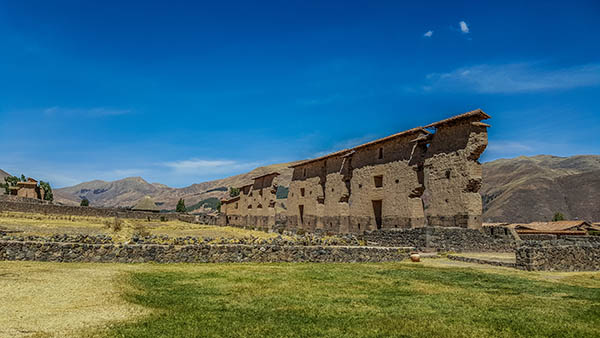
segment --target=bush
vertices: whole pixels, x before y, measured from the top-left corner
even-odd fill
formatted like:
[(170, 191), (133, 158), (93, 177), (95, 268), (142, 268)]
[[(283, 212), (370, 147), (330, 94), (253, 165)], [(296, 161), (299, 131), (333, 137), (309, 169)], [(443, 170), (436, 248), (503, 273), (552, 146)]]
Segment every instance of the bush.
[(552, 220), (553, 221), (561, 221), (565, 220), (565, 218), (563, 214), (559, 212), (556, 212), (553, 217)]
[(238, 188), (230, 187), (229, 193), (230, 197), (235, 197), (239, 195), (240, 193), (240, 189)]
[(81, 206), (85, 207), (89, 206), (89, 200), (86, 198), (85, 198), (81, 200), (80, 205)]

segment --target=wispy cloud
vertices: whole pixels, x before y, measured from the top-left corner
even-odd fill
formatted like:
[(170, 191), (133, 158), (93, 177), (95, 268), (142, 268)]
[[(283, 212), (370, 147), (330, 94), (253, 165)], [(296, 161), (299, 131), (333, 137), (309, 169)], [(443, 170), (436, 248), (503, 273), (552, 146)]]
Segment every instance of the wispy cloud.
[(535, 150), (530, 144), (514, 141), (504, 141), (500, 140), (498, 141), (490, 142), (487, 148), (487, 151), (498, 153), (516, 153), (520, 154), (529, 153)]
[(106, 107), (84, 108), (68, 108), (57, 106), (53, 106), (43, 110), (43, 113), (50, 116), (74, 116), (97, 117), (112, 116), (125, 115), (133, 112), (129, 109), (115, 109)]
[(199, 173), (204, 174), (213, 174), (233, 172), (246, 169), (252, 169), (260, 164), (255, 162), (250, 163), (246, 163), (229, 160), (212, 160), (198, 159), (197, 158), (184, 160), (168, 162), (161, 164), (172, 169), (175, 173), (182, 174), (188, 174), (192, 173), (197, 174)]
[(466, 22), (464, 21), (460, 21), (459, 23), (460, 29), (462, 33), (467, 34), (470, 32), (469, 28)]
[(431, 30), (428, 31), (422, 35), (425, 37), (432, 37), (432, 36), (434, 32)]
[(434, 73), (427, 75), (428, 84), (422, 87), (427, 91), (438, 89), (456, 91), (473, 91), (481, 93), (520, 93), (570, 89), (580, 87), (600, 85), (600, 64), (590, 64), (558, 69), (549, 69), (544, 67), (539, 63), (514, 63), (512, 64), (495, 65), (485, 64), (461, 68), (448, 73)]

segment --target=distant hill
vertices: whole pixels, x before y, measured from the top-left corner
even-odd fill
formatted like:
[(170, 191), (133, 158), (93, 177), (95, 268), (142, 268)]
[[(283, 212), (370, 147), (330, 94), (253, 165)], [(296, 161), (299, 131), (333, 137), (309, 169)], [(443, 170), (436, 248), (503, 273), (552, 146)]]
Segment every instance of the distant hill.
[[(568, 218), (577, 218), (589, 220), (600, 221), (600, 162), (600, 156), (594, 155), (563, 157), (540, 155), (531, 157), (522, 157), (492, 161), (483, 164), (483, 182), (481, 193), (484, 204), (483, 220), (487, 222), (524, 222), (549, 220), (555, 212), (561, 212)], [(68, 204), (79, 204), (82, 197), (86, 197), (94, 206), (129, 207), (146, 195), (152, 196), (162, 209), (174, 209), (179, 198), (184, 198), (188, 206), (198, 205), (199, 202), (227, 196), (229, 187), (236, 187), (253, 182), (252, 178), (269, 172), (276, 171), (283, 175), (276, 178), (275, 182), (288, 188), (293, 170), (288, 167), (293, 163), (284, 163), (257, 168), (247, 173), (217, 180), (195, 184), (182, 188), (171, 188), (158, 183), (149, 183), (138, 177), (128, 178), (112, 182), (96, 181), (87, 182), (71, 187), (55, 190), (55, 198), (60, 202)]]
[(73, 186), (54, 190), (55, 200), (65, 204), (78, 205), (83, 197), (87, 198), (92, 206), (119, 207), (130, 207), (146, 195), (152, 196), (161, 209), (174, 209), (178, 200), (184, 198), (187, 206), (198, 206), (199, 202), (208, 200), (212, 206), (215, 197), (219, 199), (228, 195), (229, 187), (237, 187), (253, 182), (251, 178), (275, 171), (282, 174), (275, 179), (276, 183), (287, 186), (291, 180), (292, 170), (288, 167), (293, 163), (282, 163), (257, 168), (247, 173), (216, 180), (195, 184), (182, 188), (172, 188), (159, 183), (148, 183), (140, 177), (132, 177), (110, 182), (97, 180), (83, 183)]
[(0, 169), (0, 183), (4, 183), (4, 178), (12, 175), (10, 175), (10, 174)]
[(570, 219), (576, 218), (589, 220), (600, 221), (600, 156), (594, 155), (585, 155), (569, 157), (560, 157), (544, 155), (497, 160), (483, 164), (483, 182), (481, 193), (484, 203), (483, 221), (500, 222), (524, 222), (549, 220), (555, 212), (560, 212)]

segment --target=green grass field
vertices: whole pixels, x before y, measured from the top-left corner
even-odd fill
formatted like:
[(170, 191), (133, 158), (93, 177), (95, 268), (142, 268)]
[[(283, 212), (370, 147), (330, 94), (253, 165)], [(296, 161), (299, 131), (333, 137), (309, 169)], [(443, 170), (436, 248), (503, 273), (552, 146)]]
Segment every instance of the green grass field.
[(420, 263), (338, 264), (120, 264), (13, 262), (0, 262), (0, 285), (8, 297), (1, 303), (0, 336), (31, 336), (152, 337), (289, 337), (536, 337), (598, 337), (600, 333), (600, 273), (536, 273), (437, 259), (427, 259)]

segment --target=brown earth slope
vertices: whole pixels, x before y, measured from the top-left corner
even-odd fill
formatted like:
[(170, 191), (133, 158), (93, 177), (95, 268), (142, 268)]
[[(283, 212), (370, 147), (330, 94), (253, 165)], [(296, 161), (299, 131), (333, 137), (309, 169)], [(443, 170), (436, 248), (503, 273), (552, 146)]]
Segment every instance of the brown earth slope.
[(555, 212), (560, 212), (570, 219), (576, 218), (596, 221), (600, 220), (600, 156), (593, 155), (566, 157), (560, 157), (544, 155), (497, 160), (483, 164), (483, 183), (481, 191), (484, 204), (484, 221), (493, 222), (520, 222), (541, 221), (551, 219)]
[[(561, 212), (568, 218), (577, 218), (596, 221), (600, 221), (600, 156), (594, 155), (563, 157), (541, 155), (532, 157), (520, 157), (512, 159), (501, 159), (483, 164), (483, 183), (481, 191), (484, 203), (484, 222), (524, 222), (549, 220), (555, 212)], [(184, 198), (187, 206), (211, 197), (221, 198), (227, 195), (226, 191), (212, 189), (235, 187), (250, 183), (252, 178), (275, 170), (282, 174), (275, 182), (281, 185), (289, 186), (292, 171), (288, 166), (292, 163), (285, 163), (261, 167), (247, 173), (217, 180), (195, 184), (184, 188), (172, 188), (159, 184), (151, 184), (138, 177), (111, 182), (97, 181), (86, 182), (75, 186), (54, 190), (58, 201), (71, 204), (79, 203), (82, 196), (88, 198), (93, 206), (131, 206), (145, 195), (151, 195), (163, 209), (173, 209), (179, 198)]]

